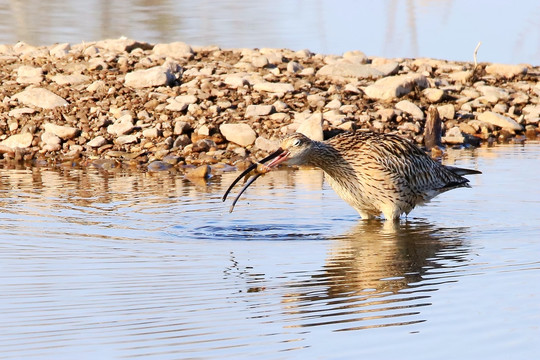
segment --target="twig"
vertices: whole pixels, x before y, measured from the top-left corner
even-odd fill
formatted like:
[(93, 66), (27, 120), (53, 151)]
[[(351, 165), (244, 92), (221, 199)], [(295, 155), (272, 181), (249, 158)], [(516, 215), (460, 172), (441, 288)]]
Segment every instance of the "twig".
[(474, 67), (476, 70), (477, 64), (477, 55), (479, 48), (481, 45), (481, 40), (477, 45), (474, 51), (473, 57), (474, 59)]

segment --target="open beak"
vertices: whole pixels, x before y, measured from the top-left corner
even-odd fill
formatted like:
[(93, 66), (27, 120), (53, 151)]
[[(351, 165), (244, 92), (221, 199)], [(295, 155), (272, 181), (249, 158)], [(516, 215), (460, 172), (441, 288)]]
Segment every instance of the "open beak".
[[(222, 201), (225, 201), (228, 195), (232, 189), (243, 177), (247, 175), (254, 170), (260, 165), (264, 165), (267, 170), (266, 172), (270, 170), (286, 160), (288, 159), (289, 152), (280, 148), (265, 158), (258, 162), (251, 165), (238, 176), (231, 184), (226, 191), (222, 198)], [(240, 191), (234, 200), (229, 211), (232, 212), (236, 203), (245, 190), (263, 173), (259, 172), (249, 179)], [(271, 160), (273, 160), (265, 166), (264, 164)]]

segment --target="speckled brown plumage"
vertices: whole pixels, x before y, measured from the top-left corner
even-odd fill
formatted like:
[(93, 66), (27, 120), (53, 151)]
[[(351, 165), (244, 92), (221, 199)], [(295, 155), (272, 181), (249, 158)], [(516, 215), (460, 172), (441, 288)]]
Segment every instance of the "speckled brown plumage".
[(281, 163), (292, 165), (305, 165), (319, 167), (324, 171), (327, 180), (336, 193), (360, 213), (362, 218), (372, 218), (383, 214), (386, 219), (397, 219), (403, 214), (407, 214), (416, 206), (426, 202), (441, 193), (459, 187), (469, 187), (468, 180), (460, 175), (481, 173), (478, 171), (445, 166), (435, 161), (413, 143), (399, 136), (369, 132), (345, 132), (323, 142), (313, 141), (298, 132), (283, 139), (280, 149), (265, 160), (272, 160), (267, 166), (267, 171)]

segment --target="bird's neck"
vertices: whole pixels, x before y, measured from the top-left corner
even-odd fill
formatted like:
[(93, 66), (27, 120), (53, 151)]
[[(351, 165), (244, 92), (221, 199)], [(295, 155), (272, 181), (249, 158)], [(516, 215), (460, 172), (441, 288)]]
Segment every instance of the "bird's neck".
[(313, 147), (308, 160), (309, 165), (315, 166), (320, 168), (330, 176), (333, 177), (346, 175), (340, 173), (351, 167), (336, 148), (325, 142), (313, 141)]

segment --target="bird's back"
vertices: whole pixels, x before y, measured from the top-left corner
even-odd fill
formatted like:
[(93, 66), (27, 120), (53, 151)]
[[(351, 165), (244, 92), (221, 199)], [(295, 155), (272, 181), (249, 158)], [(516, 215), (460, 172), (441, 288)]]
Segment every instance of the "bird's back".
[(324, 142), (335, 150), (340, 159), (340, 166), (321, 166), (328, 176), (328, 181), (338, 194), (358, 210), (363, 217), (371, 217), (376, 216), (382, 212), (386, 218), (396, 219), (403, 213), (408, 213), (418, 204), (426, 202), (435, 196), (445, 191), (458, 187), (467, 187), (468, 180), (435, 161), (417, 146), (408, 140), (396, 135), (367, 132), (357, 132), (353, 133), (345, 132)]

